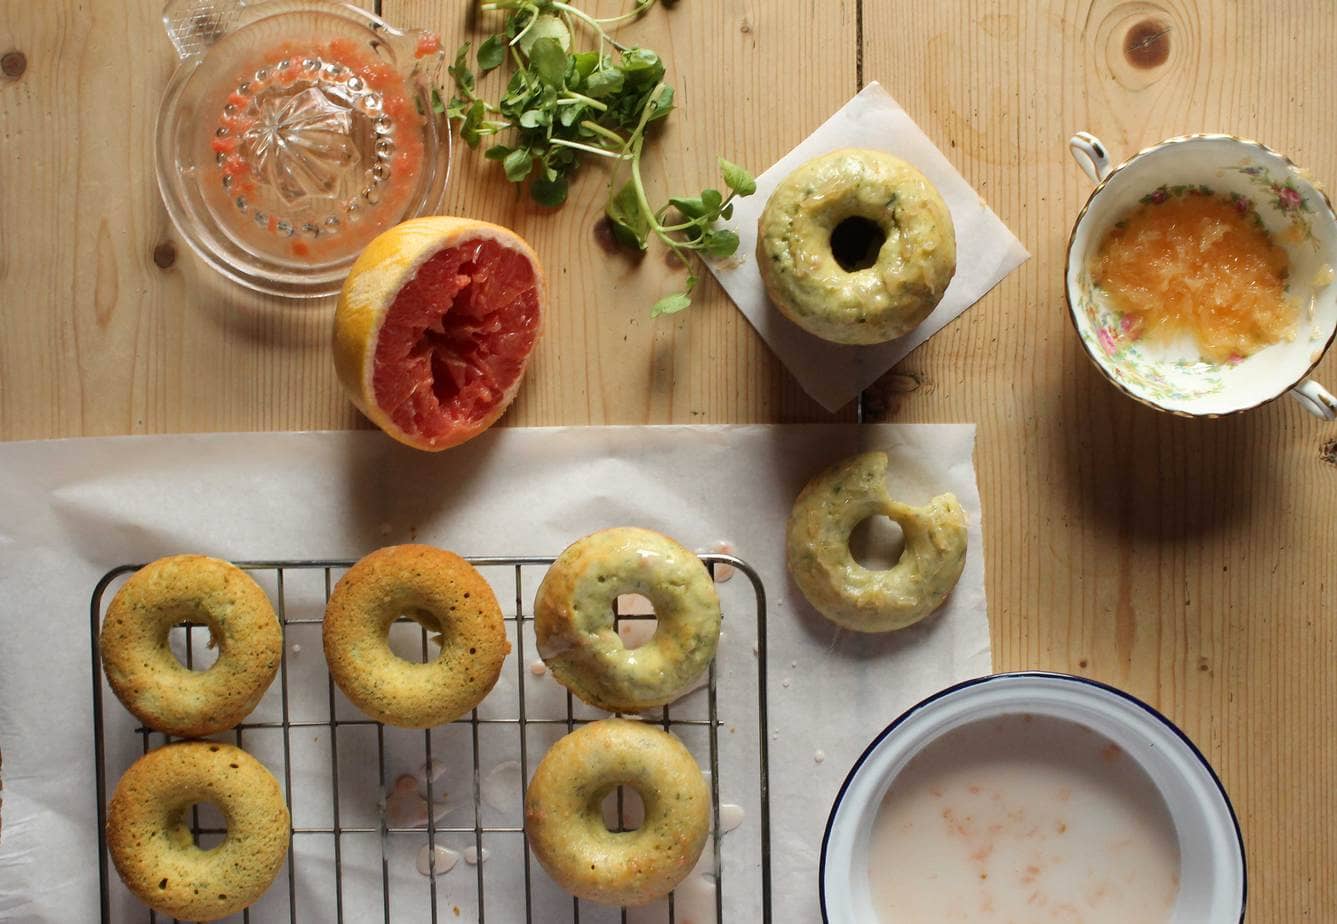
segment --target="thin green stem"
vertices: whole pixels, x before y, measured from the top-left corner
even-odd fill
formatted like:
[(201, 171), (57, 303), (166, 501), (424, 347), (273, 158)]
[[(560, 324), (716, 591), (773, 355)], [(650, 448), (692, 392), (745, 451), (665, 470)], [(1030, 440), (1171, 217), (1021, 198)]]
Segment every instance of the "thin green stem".
[(628, 47), (615, 39), (608, 34), (599, 20), (569, 4), (556, 0), (552, 4), (552, 8), (567, 14), (581, 21), (594, 30), (602, 42), (606, 41), (621, 51), (627, 51)]
[(557, 105), (569, 105), (577, 103), (587, 105), (600, 112), (607, 112), (608, 106), (600, 101), (568, 89), (566, 89), (563, 98), (557, 101)]
[(598, 19), (597, 22), (604, 26), (615, 25), (632, 20), (640, 16), (651, 8), (657, 0), (647, 0), (647, 2), (640, 4), (634, 9), (617, 16)]
[(626, 149), (627, 140), (613, 131), (591, 120), (582, 120), (581, 126), (617, 144), (625, 154)]
[(612, 159), (623, 160), (628, 158), (627, 154), (608, 150), (608, 149), (554, 137), (549, 140), (551, 144), (572, 148)]

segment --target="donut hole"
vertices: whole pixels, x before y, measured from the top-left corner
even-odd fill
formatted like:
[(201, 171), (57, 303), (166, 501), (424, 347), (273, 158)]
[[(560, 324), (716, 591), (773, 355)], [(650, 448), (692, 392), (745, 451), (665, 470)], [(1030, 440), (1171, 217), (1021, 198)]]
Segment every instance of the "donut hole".
[(183, 622), (170, 628), (168, 632), (167, 644), (168, 648), (179, 663), (188, 670), (200, 672), (208, 670), (218, 659), (220, 652), (213, 632), (208, 625), (195, 622)]
[(648, 643), (657, 631), (657, 621), (651, 600), (640, 594), (630, 593), (619, 595), (614, 602), (613, 611), (614, 620), (618, 635), (625, 649), (634, 650)]
[(850, 535), (849, 547), (852, 556), (859, 565), (870, 571), (884, 571), (896, 566), (904, 551), (904, 536), (900, 525), (893, 519), (879, 514), (867, 518), (855, 526)]
[(852, 273), (873, 267), (877, 262), (880, 251), (887, 239), (886, 233), (878, 223), (862, 216), (852, 216), (838, 223), (830, 235), (830, 245), (833, 257), (842, 270)]
[(208, 801), (202, 801), (188, 804), (174, 813), (170, 821), (170, 826), (177, 829), (182, 843), (188, 835), (191, 843), (201, 850), (208, 851), (220, 846), (227, 838), (227, 823), (226, 818), (218, 806)]
[(401, 614), (389, 627), (387, 641), (392, 652), (398, 657), (411, 663), (427, 663), (437, 658), (441, 650), (441, 636), (442, 630), (440, 622), (433, 614), (423, 610), (412, 610)]
[(643, 825), (645, 815), (644, 804), (639, 792), (632, 787), (623, 785), (615, 787), (604, 796), (601, 802), (602, 817), (605, 826), (611, 833), (620, 833), (638, 830)]

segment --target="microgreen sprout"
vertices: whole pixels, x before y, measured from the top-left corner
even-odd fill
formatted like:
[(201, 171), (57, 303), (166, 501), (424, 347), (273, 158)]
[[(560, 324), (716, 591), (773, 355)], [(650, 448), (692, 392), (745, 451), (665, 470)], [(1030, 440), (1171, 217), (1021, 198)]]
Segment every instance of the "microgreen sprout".
[[(499, 162), (508, 181), (529, 184), (531, 196), (544, 206), (559, 207), (567, 198), (570, 177), (585, 155), (611, 160), (614, 170), (605, 211), (618, 244), (642, 252), (653, 236), (690, 268), (695, 256), (725, 258), (737, 252), (737, 234), (716, 224), (732, 217), (734, 198), (755, 192), (755, 181), (745, 169), (720, 157), (719, 162), (727, 194), (710, 187), (691, 197), (675, 196), (656, 209), (650, 203), (642, 171), (642, 153), (649, 131), (674, 109), (674, 89), (664, 81), (665, 65), (653, 50), (621, 44), (608, 30), (644, 15), (658, 0), (635, 0), (632, 10), (601, 20), (562, 0), (483, 0), (479, 11), (506, 13), (502, 29), (481, 43), (471, 62), (472, 43), (464, 43), (448, 70), (456, 89), (448, 103), (433, 93), (433, 108), (460, 123), (461, 137), (475, 149), (486, 139), (508, 133), (485, 148), (484, 157)], [(699, 275), (691, 268), (682, 289), (658, 300), (651, 316), (676, 313), (688, 307)], [(513, 64), (503, 94), (495, 103), (480, 96), (477, 80), (509, 61)], [(595, 49), (576, 50), (573, 37), (588, 32), (598, 38)]]

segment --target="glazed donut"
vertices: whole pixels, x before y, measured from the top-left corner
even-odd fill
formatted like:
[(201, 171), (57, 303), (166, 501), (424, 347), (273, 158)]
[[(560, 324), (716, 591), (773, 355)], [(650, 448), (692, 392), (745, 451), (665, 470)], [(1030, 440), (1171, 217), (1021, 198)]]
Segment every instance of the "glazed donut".
[[(265, 593), (249, 575), (226, 561), (199, 555), (177, 555), (156, 560), (134, 573), (115, 595), (104, 618), (99, 637), (99, 650), (108, 681), (120, 701), (145, 725), (174, 736), (197, 737), (228, 729), (242, 721), (255, 707), (273, 679), (280, 664), (283, 640), (277, 617)], [(179, 662), (168, 646), (170, 628), (184, 621), (207, 625), (219, 652), (217, 661), (206, 670), (194, 672)]]
[(914, 167), (895, 157), (876, 151), (844, 148), (808, 161), (784, 179), (771, 196), (759, 220), (757, 261), (769, 297), (786, 317), (816, 337), (841, 344), (875, 344), (901, 337), (922, 322), (939, 303), (956, 269), (956, 244), (951, 214), (935, 187)]
[[(632, 712), (666, 704), (683, 695), (708, 666), (716, 651), (721, 623), (720, 601), (709, 573), (697, 556), (668, 537), (649, 530), (625, 527), (602, 530), (575, 542), (560, 555), (541, 581), (535, 601), (534, 620), (538, 651), (555, 678), (584, 702), (614, 712)], [(618, 595), (637, 593), (650, 599), (658, 624), (650, 641), (632, 651), (625, 648), (615, 626), (614, 608)]]
[[(709, 831), (710, 793), (699, 767), (687, 748), (671, 734), (637, 721), (610, 719), (593, 722), (561, 738), (544, 756), (527, 787), (525, 802), (525, 828), (531, 849), (554, 881), (577, 897), (610, 905), (641, 906), (667, 894), (691, 872), (703, 849)], [(604, 825), (601, 804), (604, 797), (620, 784), (632, 787), (644, 803), (644, 821), (636, 831), (613, 833)]]
[[(323, 628), (323, 645), (331, 676), (350, 701), (366, 714), (385, 724), (410, 728), (426, 728), (453, 721), (477, 706), (494, 686), (510, 648), (499, 603), (487, 582), (473, 566), (454, 553), (424, 545), (402, 545), (378, 549), (354, 564), (334, 588), (327, 605)], [(428, 663), (412, 663), (392, 652), (388, 640), (390, 625), (404, 615), (441, 637), (440, 654)]]
[[(827, 468), (804, 487), (795, 503), (787, 525), (786, 552), (788, 570), (808, 601), (830, 621), (860, 632), (885, 632), (909, 626), (939, 607), (954, 587), (963, 570), (967, 543), (966, 515), (954, 495), (947, 493), (934, 498), (924, 507), (912, 507), (892, 499), (884, 483), (889, 461), (885, 453), (868, 451)], [(898, 562), (888, 571), (869, 571), (854, 561), (849, 548), (850, 533), (860, 522), (874, 515), (885, 515), (901, 525), (905, 548)]]
[[(126, 886), (142, 901), (160, 914), (191, 921), (214, 921), (245, 909), (267, 890), (283, 863), (289, 847), (290, 816), (276, 779), (260, 762), (235, 745), (191, 740), (167, 745), (142, 755), (118, 782), (107, 812), (106, 835), (109, 855)], [(222, 843), (206, 850), (196, 846), (186, 819), (190, 805), (212, 803), (226, 818), (227, 835)]]

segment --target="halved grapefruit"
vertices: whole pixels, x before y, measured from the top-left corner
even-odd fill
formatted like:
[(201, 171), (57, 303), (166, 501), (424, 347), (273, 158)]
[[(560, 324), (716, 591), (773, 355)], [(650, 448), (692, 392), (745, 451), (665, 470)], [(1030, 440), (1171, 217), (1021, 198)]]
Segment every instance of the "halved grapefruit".
[(477, 436), (499, 419), (516, 395), (531, 352), (537, 340), (546, 303), (546, 281), (536, 254), (522, 238), (504, 227), (465, 218), (438, 216), (409, 220), (377, 236), (356, 260), (344, 285), (335, 314), (334, 355), (337, 375), (354, 404), (373, 422), (398, 441), (429, 452), (450, 448)]

